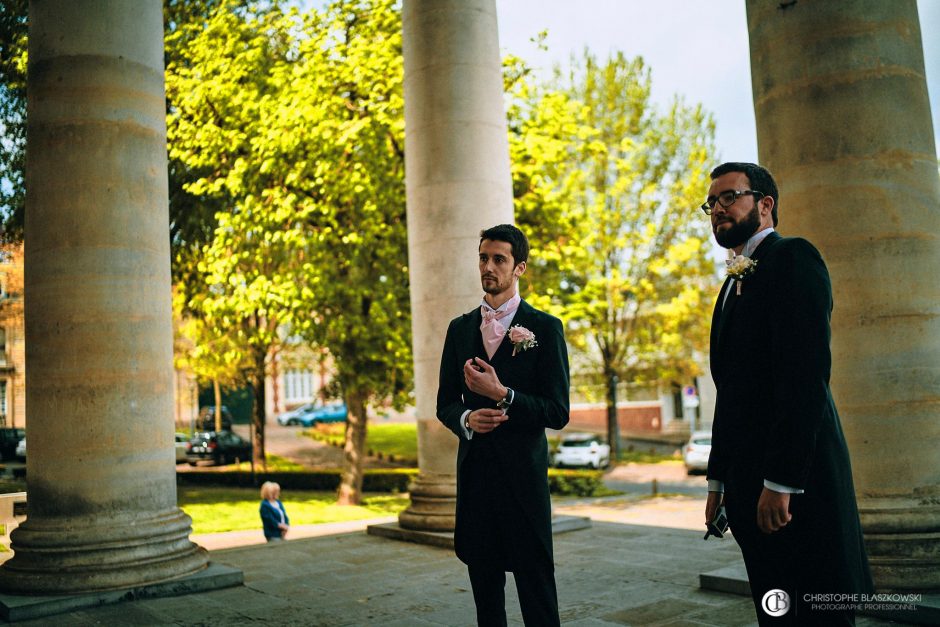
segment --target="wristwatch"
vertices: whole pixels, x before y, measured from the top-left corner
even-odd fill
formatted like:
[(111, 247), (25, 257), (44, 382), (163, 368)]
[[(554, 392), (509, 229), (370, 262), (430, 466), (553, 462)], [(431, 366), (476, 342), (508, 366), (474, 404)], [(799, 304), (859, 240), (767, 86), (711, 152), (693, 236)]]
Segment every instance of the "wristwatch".
[(471, 430), (470, 424), (469, 421), (470, 413), (472, 412), (468, 412), (465, 419), (464, 420), (464, 426), (468, 431)]
[(508, 409), (512, 404), (514, 400), (514, 391), (510, 388), (507, 387), (507, 392), (505, 397), (497, 402), (497, 408), (502, 409)]

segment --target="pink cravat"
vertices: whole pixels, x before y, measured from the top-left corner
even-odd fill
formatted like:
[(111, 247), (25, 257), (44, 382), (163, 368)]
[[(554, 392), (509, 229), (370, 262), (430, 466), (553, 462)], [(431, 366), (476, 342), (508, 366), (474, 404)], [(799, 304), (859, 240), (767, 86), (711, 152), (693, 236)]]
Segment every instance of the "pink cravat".
[(505, 327), (500, 321), (500, 319), (513, 312), (518, 308), (521, 299), (517, 292), (499, 311), (484, 305), (481, 308), (482, 322), (480, 327), (482, 335), (483, 343), (489, 359), (491, 359), (499, 347), (507, 331)]

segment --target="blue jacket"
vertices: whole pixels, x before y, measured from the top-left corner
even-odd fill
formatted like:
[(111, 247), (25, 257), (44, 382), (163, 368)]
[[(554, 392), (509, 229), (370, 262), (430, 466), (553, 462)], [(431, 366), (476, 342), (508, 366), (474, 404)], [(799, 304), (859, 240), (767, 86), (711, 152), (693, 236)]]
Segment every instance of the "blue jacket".
[(264, 531), (265, 538), (279, 538), (283, 536), (278, 526), (281, 522), (281, 518), (280, 513), (283, 513), (284, 518), (283, 522), (289, 525), (289, 519), (282, 503), (277, 499), (277, 504), (280, 509), (279, 513), (272, 504), (266, 500), (262, 500), (259, 509)]

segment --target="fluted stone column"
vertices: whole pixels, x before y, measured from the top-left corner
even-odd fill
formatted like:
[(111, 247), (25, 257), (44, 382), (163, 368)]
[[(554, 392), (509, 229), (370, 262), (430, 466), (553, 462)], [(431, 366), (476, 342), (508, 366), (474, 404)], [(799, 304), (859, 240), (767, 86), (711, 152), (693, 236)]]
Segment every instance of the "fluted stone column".
[(435, 418), (436, 396), (441, 352), (449, 320), (477, 305), (482, 296), (477, 260), (480, 229), (513, 221), (511, 180), (495, 0), (405, 0), (403, 8), (403, 33), (405, 88), (407, 213), (420, 474), (411, 491), (411, 506), (399, 516), (400, 526), (411, 529), (450, 530), (454, 528), (456, 484), (455, 477), (456, 437)]
[(927, 589), (940, 587), (940, 387), (940, 286), (935, 273), (940, 264), (940, 187), (926, 83), (920, 30), (915, 0), (850, 0), (785, 3), (747, 0), (753, 86), (760, 159), (777, 177), (781, 188), (780, 227), (785, 234), (806, 236), (819, 247), (829, 266), (834, 289), (832, 386), (850, 448), (861, 516), (877, 587), (892, 589)]
[(130, 587), (190, 574), (206, 567), (207, 552), (190, 542), (191, 519), (177, 507), (173, 439), (173, 391), (162, 9), (161, 0), (34, 0), (30, 2), (25, 300), (28, 374), (29, 452), (27, 464), (28, 518), (12, 535), (13, 558), (0, 567), (0, 589), (6, 592), (71, 593)]

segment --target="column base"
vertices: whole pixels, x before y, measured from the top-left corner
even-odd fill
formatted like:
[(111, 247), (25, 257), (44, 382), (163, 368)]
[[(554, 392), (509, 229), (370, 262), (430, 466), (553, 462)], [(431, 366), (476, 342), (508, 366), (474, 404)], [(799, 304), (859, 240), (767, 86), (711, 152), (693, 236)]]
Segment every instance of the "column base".
[(454, 531), (456, 522), (456, 477), (452, 475), (443, 475), (429, 476), (420, 473), (410, 488), (411, 505), (399, 515), (399, 524), (404, 529), (420, 531)]
[(940, 590), (940, 497), (940, 485), (915, 489), (911, 495), (859, 498), (858, 505), (872, 574), (876, 588), (880, 591)]
[(243, 585), (244, 577), (242, 571), (223, 564), (210, 563), (207, 568), (194, 574), (160, 583), (102, 592), (91, 592), (75, 595), (21, 595), (0, 593), (0, 618), (10, 622), (36, 619), (74, 611), (132, 600), (171, 597)]
[(188, 539), (191, 528), (191, 518), (177, 508), (148, 518), (123, 515), (44, 520), (30, 517), (11, 534), (13, 557), (0, 566), (0, 592), (51, 595), (73, 594), (122, 589), (162, 582), (193, 574), (205, 569), (208, 563), (208, 553)]

